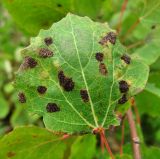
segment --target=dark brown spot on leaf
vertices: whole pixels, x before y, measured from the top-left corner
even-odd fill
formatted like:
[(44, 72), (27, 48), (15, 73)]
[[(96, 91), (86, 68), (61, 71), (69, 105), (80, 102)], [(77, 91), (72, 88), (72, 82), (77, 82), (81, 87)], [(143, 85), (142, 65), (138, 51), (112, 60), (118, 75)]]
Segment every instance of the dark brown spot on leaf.
[(19, 92), (18, 95), (19, 101), (22, 103), (26, 103), (26, 98), (24, 93), (23, 92)]
[(106, 67), (104, 63), (100, 63), (99, 66), (99, 72), (103, 75), (107, 75), (108, 72)]
[(123, 80), (122, 79), (119, 83), (119, 89), (121, 93), (125, 93), (128, 92), (129, 88), (129, 86), (127, 82)]
[(108, 41), (113, 44), (117, 43), (116, 42), (116, 37), (117, 37), (116, 33), (112, 32), (110, 32), (98, 42), (102, 45), (108, 44), (107, 43)]
[(52, 113), (52, 112), (56, 112), (60, 111), (60, 108), (58, 107), (56, 103), (48, 103), (46, 107), (47, 112)]
[(53, 42), (52, 38), (50, 37), (46, 37), (44, 40), (45, 44), (48, 46), (52, 44)]
[(131, 59), (128, 55), (124, 54), (121, 58), (126, 64), (130, 64), (131, 63)]
[(97, 52), (95, 57), (97, 61), (102, 62), (104, 57), (103, 53), (98, 52), (98, 54)]
[(72, 78), (67, 77), (65, 76), (63, 71), (59, 71), (58, 76), (59, 82), (61, 86), (62, 86), (65, 91), (72, 91), (74, 88), (74, 83), (72, 79)]
[(118, 100), (118, 104), (123, 104), (127, 102), (128, 100), (126, 96), (126, 94), (122, 94), (124, 95)]
[(53, 56), (53, 52), (48, 49), (44, 48), (41, 48), (39, 51), (39, 56), (44, 58), (51, 57)]
[(25, 62), (24, 62), (26, 66), (27, 67), (32, 68), (36, 67), (37, 63), (35, 59), (31, 57), (27, 56), (26, 58), (25, 56)]
[(87, 90), (80, 90), (80, 93), (81, 97), (84, 102), (88, 102), (89, 100), (89, 98)]
[(11, 151), (7, 153), (7, 157), (11, 158), (15, 156), (16, 154), (17, 153)]
[(44, 86), (39, 86), (38, 85), (37, 90), (40, 94), (44, 94), (46, 92), (47, 88)]

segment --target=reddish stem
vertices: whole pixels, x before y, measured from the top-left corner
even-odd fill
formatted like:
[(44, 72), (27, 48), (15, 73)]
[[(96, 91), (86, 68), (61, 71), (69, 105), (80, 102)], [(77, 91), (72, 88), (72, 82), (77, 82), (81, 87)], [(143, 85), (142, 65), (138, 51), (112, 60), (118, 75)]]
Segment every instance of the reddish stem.
[(104, 144), (111, 158), (112, 159), (114, 159), (114, 157), (109, 145), (107, 141), (107, 137), (106, 139), (104, 131), (103, 129), (101, 132), (100, 130), (100, 136), (102, 137), (102, 141)]
[(130, 49), (136, 47), (140, 45), (143, 45), (144, 44), (144, 40), (141, 40), (137, 42), (127, 46), (127, 49)]
[(104, 152), (104, 143), (102, 135), (100, 135), (101, 143), (101, 148), (103, 154)]
[(122, 3), (121, 11), (119, 19), (119, 23), (117, 24), (119, 24), (117, 28), (117, 29), (118, 34), (121, 30), (122, 24), (122, 20), (124, 13), (125, 12), (128, 1), (129, 0), (124, 0), (123, 5)]
[(61, 139), (62, 140), (69, 138), (71, 135), (68, 134), (64, 134)]
[(122, 39), (123, 42), (128, 36), (137, 26), (140, 22), (140, 19), (137, 19), (133, 25), (131, 26)]
[(127, 111), (127, 116), (130, 128), (132, 141), (133, 151), (134, 155), (134, 159), (141, 159), (140, 149), (140, 145), (138, 144), (140, 144), (136, 129), (135, 123), (133, 119), (133, 116), (131, 108)]
[(123, 149), (124, 139), (124, 135), (125, 121), (125, 117), (122, 122), (122, 126), (120, 127), (122, 127), (121, 131), (122, 135), (121, 133), (121, 138), (120, 151), (120, 155), (123, 155)]
[(131, 107), (132, 105), (136, 116), (136, 121), (140, 126), (141, 124), (140, 116), (138, 110), (138, 109), (136, 105), (135, 99), (132, 97), (131, 100)]

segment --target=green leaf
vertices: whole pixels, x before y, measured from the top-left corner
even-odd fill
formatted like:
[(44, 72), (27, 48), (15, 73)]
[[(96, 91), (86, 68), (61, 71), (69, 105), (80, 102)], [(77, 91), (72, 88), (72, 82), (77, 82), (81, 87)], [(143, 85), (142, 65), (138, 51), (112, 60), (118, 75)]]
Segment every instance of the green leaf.
[(159, 147), (156, 147), (152, 146), (148, 148), (147, 147), (143, 148), (142, 157), (142, 158), (149, 159), (159, 159), (160, 157), (160, 151)]
[(154, 42), (156, 41), (153, 42), (148, 44), (148, 43), (144, 46), (136, 50), (134, 54), (131, 55), (135, 57), (136, 57), (142, 60), (147, 64), (150, 65), (154, 63), (160, 56), (160, 52), (159, 41)]
[(64, 154), (65, 148), (66, 150), (66, 145), (64, 141), (60, 140), (60, 138), (59, 136), (55, 136), (52, 132), (47, 131), (46, 129), (35, 127), (19, 127), (21, 128), (16, 128), (15, 130), (1, 138), (0, 143), (1, 147), (0, 148), (0, 158), (7, 159), (5, 158), (21, 159), (25, 157), (25, 159), (34, 159), (41, 158), (45, 156), (45, 158), (51, 158), (62, 159)]
[(122, 154), (124, 155), (116, 155), (116, 159), (133, 159), (133, 157), (132, 156), (127, 154)]
[(156, 84), (147, 83), (145, 90), (148, 92), (153, 94), (160, 98), (160, 88), (158, 88), (154, 85)]
[(145, 25), (150, 24), (160, 24), (159, 17), (160, 19), (160, 2), (159, 0), (155, 0), (149, 1), (151, 0), (146, 0), (146, 2), (144, 4), (144, 10), (142, 12), (141, 19), (140, 17), (141, 22)]
[[(115, 107), (122, 96), (119, 89), (119, 80), (126, 80), (129, 85), (130, 90), (128, 94), (128, 97), (136, 94), (143, 90), (147, 81), (149, 71), (148, 66), (138, 59), (132, 57), (131, 62), (128, 66), (121, 58), (126, 52), (125, 48), (120, 44), (117, 38), (115, 45), (107, 41), (107, 46), (99, 43), (105, 35), (112, 31), (106, 23), (97, 23), (92, 21), (86, 17), (81, 17), (69, 14), (59, 22), (54, 24), (49, 30), (41, 30), (38, 36), (31, 39), (31, 45), (23, 51), (24, 61), (17, 74), (16, 82), (16, 86), (21, 93), (23, 92), (26, 97), (26, 101), (31, 112), (35, 112), (42, 116), (46, 127), (53, 130), (71, 133), (79, 132), (92, 132), (92, 130), (100, 126), (107, 128), (111, 125), (118, 125), (119, 123), (114, 112)], [(103, 61), (99, 62), (95, 57), (98, 52), (103, 53), (104, 57)], [(36, 89), (40, 86), (44, 86), (48, 89), (41, 95)], [(52, 113), (48, 111), (48, 105), (52, 105), (53, 110)], [(50, 37), (51, 37), (49, 47), (47, 42), (43, 42)], [(42, 55), (47, 52), (50, 56), (43, 58)]]
[(2, 94), (0, 92), (0, 119), (4, 118), (8, 113), (9, 111), (9, 106), (7, 102), (4, 98)]
[[(113, 10), (111, 6), (111, 0), (107, 1), (91, 0), (81, 0), (81, 2), (79, 2), (79, 0), (45, 0), (47, 1), (41, 0), (28, 0), (24, 2), (23, 0), (16, 0), (12, 1), (8, 0), (3, 0), (4, 3), (10, 14), (11, 14), (15, 21), (18, 26), (25, 32), (31, 35), (36, 35), (39, 31), (39, 30), (43, 28), (45, 29), (49, 27), (52, 23), (57, 21), (64, 17), (68, 12), (70, 12), (83, 16), (88, 16), (92, 18), (93, 19), (104, 19), (110, 17), (110, 14)], [(108, 10), (108, 12), (105, 11)]]
[(150, 115), (154, 117), (158, 117), (160, 112), (159, 110), (160, 94), (160, 86), (159, 82), (160, 78), (160, 73), (158, 72), (154, 72), (156, 73), (151, 73), (149, 78), (149, 82), (148, 82), (144, 91), (138, 95), (136, 96), (136, 100), (138, 108), (141, 114), (145, 114), (145, 113)]
[(78, 138), (72, 145), (71, 150), (71, 154), (69, 158), (70, 159), (83, 159), (81, 158), (86, 159), (91, 159), (93, 158), (96, 151), (96, 137), (92, 135), (93, 136), (89, 135), (85, 135), (85, 136), (78, 137)]

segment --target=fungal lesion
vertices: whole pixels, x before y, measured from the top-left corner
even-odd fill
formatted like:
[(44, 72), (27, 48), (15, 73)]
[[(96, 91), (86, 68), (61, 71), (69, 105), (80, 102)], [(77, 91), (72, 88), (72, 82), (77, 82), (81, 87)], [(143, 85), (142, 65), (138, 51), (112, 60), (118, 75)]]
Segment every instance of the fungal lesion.
[(58, 112), (60, 111), (60, 107), (55, 103), (48, 103), (46, 107), (46, 111), (49, 113)]
[(118, 104), (125, 104), (128, 100), (128, 98), (126, 94), (123, 94), (119, 100), (118, 99)]
[(81, 89), (80, 91), (80, 95), (83, 101), (84, 103), (85, 101), (85, 103), (89, 101), (89, 98), (88, 93), (86, 89)]
[(125, 54), (121, 56), (121, 60), (123, 60), (126, 64), (130, 64), (131, 62), (131, 57), (129, 55)]
[(99, 72), (104, 76), (105, 76), (109, 73), (108, 72), (106, 65), (104, 63), (100, 63), (99, 66)]
[(52, 57), (54, 55), (53, 51), (50, 50), (46, 48), (43, 48), (39, 49), (39, 55), (40, 57), (45, 58)]
[(102, 62), (104, 58), (104, 54), (100, 52), (97, 52), (95, 56), (95, 57), (98, 62)]
[(73, 82), (72, 78), (65, 76), (64, 72), (62, 70), (58, 72), (58, 78), (60, 86), (63, 87), (64, 90), (68, 92), (73, 90), (75, 85), (74, 80)]
[(47, 90), (47, 87), (43, 86), (38, 86), (37, 88), (37, 92), (40, 94), (45, 94)]
[(103, 45), (107, 45), (108, 41), (112, 44), (115, 45), (117, 37), (117, 34), (114, 32), (108, 32), (110, 33), (106, 33), (108, 34), (103, 37), (102, 38), (99, 42), (99, 44)]
[(18, 95), (18, 99), (20, 103), (26, 103), (26, 97), (24, 93), (25, 92), (19, 92)]
[(48, 46), (52, 44), (53, 42), (53, 41), (52, 37), (46, 37), (44, 40), (45, 44)]
[(29, 68), (31, 69), (36, 67), (38, 63), (37, 62), (35, 59), (29, 56), (26, 56), (24, 59), (24, 60), (19, 69), (21, 72), (21, 70), (25, 70)]
[(127, 93), (129, 90), (129, 84), (126, 82), (128, 81), (122, 80), (120, 81), (119, 82), (119, 89), (121, 93)]

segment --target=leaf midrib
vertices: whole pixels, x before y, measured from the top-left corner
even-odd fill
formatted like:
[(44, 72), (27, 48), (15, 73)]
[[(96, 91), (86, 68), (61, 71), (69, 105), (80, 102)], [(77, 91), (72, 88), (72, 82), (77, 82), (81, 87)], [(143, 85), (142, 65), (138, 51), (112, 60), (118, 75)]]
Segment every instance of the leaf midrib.
[(111, 102), (112, 94), (114, 83), (114, 70), (115, 66), (114, 61), (114, 47), (111, 53), (112, 55), (112, 61), (113, 59), (112, 66), (112, 74), (113, 78), (111, 87), (110, 88), (110, 92), (108, 104), (107, 110), (105, 116), (101, 125), (103, 127), (107, 118), (108, 114), (109, 111), (112, 104)]
[(92, 113), (96, 127), (99, 127), (97, 119), (95, 114), (95, 110), (94, 109), (93, 104), (89, 90), (85, 75), (83, 69), (80, 58), (78, 49), (75, 36), (74, 33), (74, 31), (72, 23), (71, 17), (72, 16), (68, 15), (70, 21), (72, 32), (71, 33), (73, 38), (76, 51), (80, 67), (82, 76), (84, 81), (85, 86), (88, 93), (89, 99), (91, 100), (89, 100), (91, 108)]

